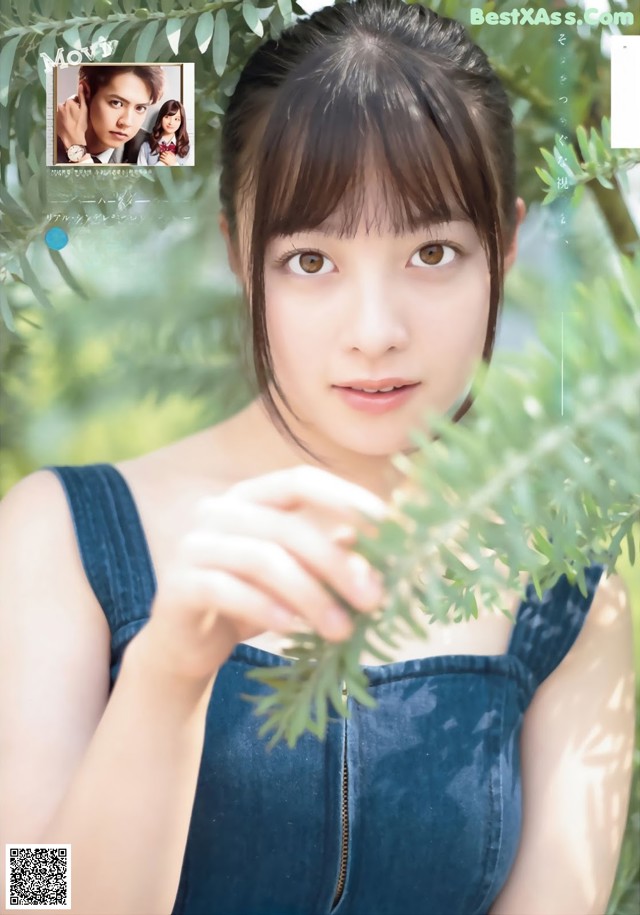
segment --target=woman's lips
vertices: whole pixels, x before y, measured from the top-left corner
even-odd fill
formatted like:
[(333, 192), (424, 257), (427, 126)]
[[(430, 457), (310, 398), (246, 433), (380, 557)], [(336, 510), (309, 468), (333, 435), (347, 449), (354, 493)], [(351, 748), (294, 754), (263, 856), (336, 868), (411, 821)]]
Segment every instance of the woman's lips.
[(357, 410), (374, 414), (379, 414), (397, 408), (407, 401), (421, 383), (407, 385), (389, 392), (375, 393), (368, 393), (351, 388), (335, 386), (337, 390), (347, 405)]

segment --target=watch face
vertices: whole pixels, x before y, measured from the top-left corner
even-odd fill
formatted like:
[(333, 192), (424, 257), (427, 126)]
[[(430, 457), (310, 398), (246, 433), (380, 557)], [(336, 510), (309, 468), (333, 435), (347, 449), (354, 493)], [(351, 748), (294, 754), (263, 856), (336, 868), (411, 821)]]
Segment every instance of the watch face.
[(67, 150), (67, 156), (70, 162), (77, 162), (85, 156), (86, 152), (86, 147), (79, 145), (71, 145)]

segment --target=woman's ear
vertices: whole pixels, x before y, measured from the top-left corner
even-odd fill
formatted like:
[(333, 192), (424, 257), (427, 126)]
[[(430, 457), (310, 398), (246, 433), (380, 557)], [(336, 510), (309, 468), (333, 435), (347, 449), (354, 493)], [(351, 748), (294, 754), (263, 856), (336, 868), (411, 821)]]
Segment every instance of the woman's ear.
[(518, 235), (519, 229), (526, 215), (526, 206), (522, 198), (518, 197), (516, 201), (516, 222), (514, 227), (512, 239), (508, 249), (505, 253), (504, 262), (504, 273), (506, 274), (513, 264), (517, 255), (518, 239)]
[(225, 241), (227, 252), (228, 261), (232, 271), (241, 282), (240, 272), (236, 251), (230, 236), (229, 225), (225, 212), (220, 212), (219, 217), (219, 227)]

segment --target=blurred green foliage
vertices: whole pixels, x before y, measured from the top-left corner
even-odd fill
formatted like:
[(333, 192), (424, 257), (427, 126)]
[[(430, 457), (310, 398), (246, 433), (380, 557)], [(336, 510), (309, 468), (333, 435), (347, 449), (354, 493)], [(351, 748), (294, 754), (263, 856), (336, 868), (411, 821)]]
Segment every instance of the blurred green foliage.
[[(117, 460), (145, 452), (232, 414), (249, 400), (253, 392), (240, 358), (246, 334), (239, 294), (227, 269), (216, 223), (219, 121), (247, 55), (266, 36), (274, 36), (304, 10), (288, 0), (272, 4), (195, 0), (147, 0), (144, 9), (131, 0), (4, 0), (0, 9), (0, 302), (2, 375), (0, 493), (42, 464)], [(609, 62), (602, 52), (603, 27), (577, 28), (514, 26), (500, 28), (484, 24), (467, 28), (488, 55), (510, 94), (515, 119), (518, 160), (518, 191), (529, 207), (531, 231), (507, 283), (506, 314), (543, 315), (559, 329), (558, 296), (578, 279), (589, 286), (600, 273), (613, 269), (620, 250), (631, 255), (638, 249), (637, 233), (620, 191), (624, 167), (609, 169), (598, 184), (585, 169), (589, 182), (566, 230), (570, 245), (559, 260), (556, 205), (540, 207), (554, 180), (559, 157), (569, 146), (577, 160), (577, 175), (593, 157), (584, 143), (609, 112)], [(44, 52), (54, 59), (57, 47), (87, 47), (101, 38), (119, 42), (112, 61), (192, 61), (196, 68), (196, 164), (193, 169), (157, 170), (151, 177), (98, 175), (70, 182), (45, 167)], [(637, 915), (640, 832), (640, 787), (636, 754), (633, 800), (617, 880), (606, 915)], [(80, 221), (71, 228), (71, 244), (57, 257), (43, 245), (44, 231), (62, 214)], [(631, 592), (636, 632), (636, 652), (640, 650), (640, 567), (624, 558), (618, 567)], [(468, 25), (473, 0), (433, 0), (431, 7)], [(520, 2), (482, 3), (483, 12), (517, 9)], [(119, 204), (81, 203), (82, 199), (114, 198)], [(636, 33), (638, 12), (635, 25), (620, 25), (621, 33)], [(625, 3), (610, 3), (611, 11), (626, 10)], [(534, 2), (529, 8), (548, 8), (548, 3)], [(551, 265), (547, 276), (540, 269), (540, 263)], [(564, 30), (568, 43), (558, 44)]]

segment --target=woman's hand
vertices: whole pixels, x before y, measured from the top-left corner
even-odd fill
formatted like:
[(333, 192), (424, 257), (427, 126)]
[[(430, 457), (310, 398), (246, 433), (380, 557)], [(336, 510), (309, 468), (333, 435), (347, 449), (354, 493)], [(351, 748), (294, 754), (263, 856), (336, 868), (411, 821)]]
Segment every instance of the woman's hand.
[(56, 127), (61, 141), (66, 149), (73, 145), (86, 146), (86, 134), (88, 127), (88, 107), (85, 92), (85, 83), (81, 81), (79, 85), (78, 95), (71, 97), (57, 106)]
[(170, 166), (174, 166), (178, 164), (177, 158), (175, 154), (169, 151), (165, 151), (160, 154), (160, 163), (164, 165)]
[(369, 491), (321, 469), (304, 465), (244, 480), (218, 496), (205, 498), (197, 504), (190, 530), (181, 538), (173, 560), (158, 583), (149, 621), (136, 637), (146, 642), (147, 659), (179, 681), (206, 685), (232, 652), (236, 644), (269, 630), (286, 631), (315, 630), (326, 639), (340, 641), (352, 635), (352, 624), (322, 585), (326, 583), (357, 609), (364, 612), (378, 608), (384, 598), (381, 576), (359, 555), (340, 545), (355, 541), (358, 526), (368, 534), (372, 523), (361, 512), (381, 522), (387, 514), (386, 504)]

